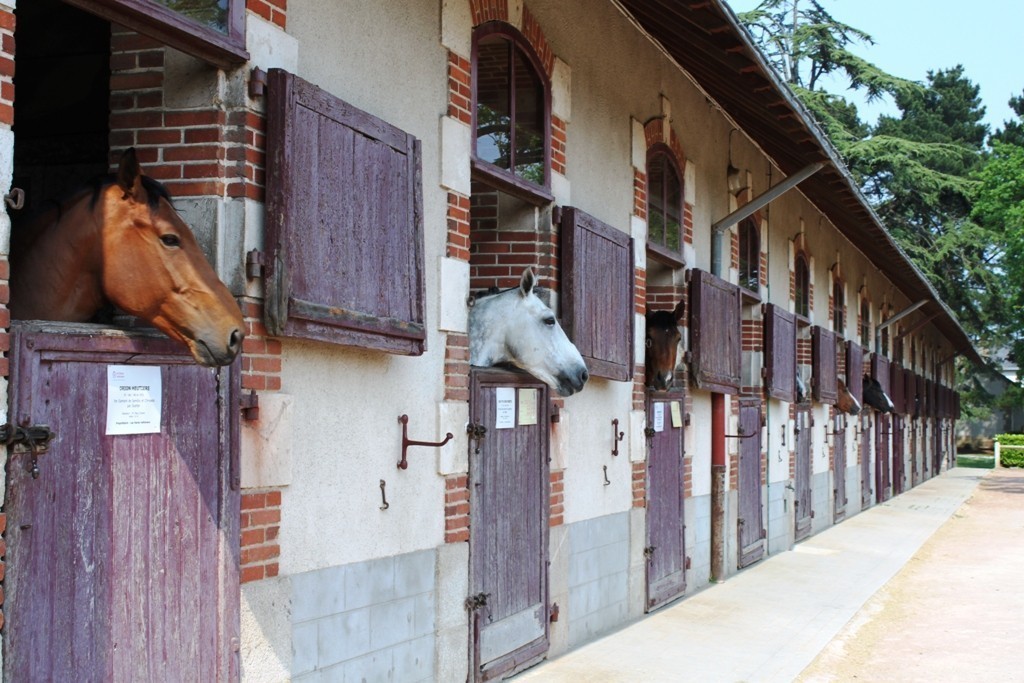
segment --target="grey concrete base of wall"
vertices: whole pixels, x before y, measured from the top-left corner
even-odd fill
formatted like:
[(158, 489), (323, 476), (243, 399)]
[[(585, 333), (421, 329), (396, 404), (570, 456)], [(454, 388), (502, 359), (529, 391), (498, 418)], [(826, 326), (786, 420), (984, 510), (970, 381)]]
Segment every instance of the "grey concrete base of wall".
[(290, 577), (292, 592), (292, 680), (297, 683), (327, 680), (386, 680), (416, 682), (434, 680), (435, 652), (435, 579), (436, 551), (426, 550), (413, 553), (296, 574)]

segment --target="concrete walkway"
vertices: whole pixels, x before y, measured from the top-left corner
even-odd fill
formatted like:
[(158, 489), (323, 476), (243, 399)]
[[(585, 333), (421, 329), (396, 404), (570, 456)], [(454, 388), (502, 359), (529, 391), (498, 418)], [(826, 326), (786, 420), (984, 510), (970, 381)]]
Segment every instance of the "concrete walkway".
[(612, 634), (521, 674), (515, 681), (618, 683), (793, 681), (807, 668), (875, 594), (884, 587), (924, 544), (969, 499), (989, 470), (956, 468), (864, 512), (746, 570)]

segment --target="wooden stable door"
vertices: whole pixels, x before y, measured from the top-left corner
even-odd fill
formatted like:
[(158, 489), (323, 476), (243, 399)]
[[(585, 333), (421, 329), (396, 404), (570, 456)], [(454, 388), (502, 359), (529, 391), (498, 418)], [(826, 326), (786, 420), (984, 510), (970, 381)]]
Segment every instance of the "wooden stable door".
[[(8, 454), (4, 669), (6, 681), (225, 681), (238, 679), (239, 596), (238, 587), (239, 492), (237, 486), (237, 366), (219, 371), (197, 366), (181, 346), (169, 340), (49, 323), (41, 327), (14, 325), (10, 415), (12, 424), (46, 424), (57, 434), (46, 452), (38, 455), (38, 477), (32, 477), (32, 455), (19, 446)], [(156, 365), (163, 391), (159, 433), (107, 436), (108, 365)]]
[(876, 502), (881, 503), (891, 498), (890, 479), (890, 418), (888, 414), (880, 413), (876, 415), (875, 432), (876, 445), (875, 454), (876, 459), (875, 470), (875, 488)]
[(859, 418), (861, 422), (860, 427), (860, 442), (859, 446), (860, 460), (861, 489), (861, 509), (865, 509), (870, 506), (872, 497), (871, 460), (872, 455), (871, 422), (871, 417), (867, 410), (862, 410)]
[(812, 428), (812, 419), (810, 406), (806, 404), (800, 404), (796, 406), (795, 419), (795, 492), (794, 497), (795, 515), (795, 541), (799, 541), (808, 537), (811, 532), (813, 514), (812, 503), (812, 461), (811, 456)]
[(684, 492), (684, 427), (682, 421), (683, 394), (651, 396), (647, 400), (648, 451), (646, 493), (646, 549), (647, 610), (651, 610), (681, 595), (685, 589)]
[(846, 418), (844, 414), (838, 414), (833, 418), (834, 431), (832, 472), (833, 476), (833, 522), (839, 522), (845, 518), (847, 501), (846, 490)]
[(738, 568), (745, 567), (761, 559), (764, 553), (766, 532), (763, 525), (761, 423), (761, 405), (759, 399), (739, 399), (739, 435), (738, 494)]
[[(893, 415), (891, 424), (892, 440), (892, 495), (897, 495), (903, 492), (906, 479), (904, 436), (907, 431), (905, 420), (902, 416)], [(911, 422), (911, 452), (915, 453), (914, 446), (915, 440), (913, 426)], [(914, 472), (916, 477), (916, 462)]]
[(473, 680), (483, 681), (503, 677), (541, 658), (548, 650), (548, 546), (549, 486), (548, 442), (549, 427), (547, 386), (528, 375), (494, 370), (472, 370), (471, 431), (469, 442), (470, 526), (470, 606), (473, 647)]

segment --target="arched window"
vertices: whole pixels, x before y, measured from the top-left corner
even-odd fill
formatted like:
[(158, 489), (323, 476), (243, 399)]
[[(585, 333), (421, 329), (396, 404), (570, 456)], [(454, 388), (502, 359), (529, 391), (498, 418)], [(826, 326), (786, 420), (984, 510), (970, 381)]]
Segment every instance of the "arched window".
[(759, 234), (755, 221), (748, 217), (739, 224), (739, 282), (740, 286), (755, 293), (759, 291), (759, 276), (760, 254)]
[(863, 299), (861, 303), (860, 316), (861, 316), (860, 325), (860, 342), (862, 347), (870, 348), (871, 344), (870, 331), (870, 307), (867, 300)]
[(492, 22), (479, 27), (474, 37), (473, 81), (474, 85), (474, 169), (497, 175), (544, 188), (549, 186), (548, 167), (550, 140), (550, 99), (548, 81), (532, 49), (519, 32), (504, 23)]
[(843, 285), (841, 281), (836, 278), (833, 285), (833, 330), (841, 336), (845, 335), (845, 318), (844, 314), (845, 308), (845, 294)]
[(800, 253), (796, 255), (795, 264), (795, 310), (796, 314), (805, 318), (810, 318), (810, 283), (808, 262), (805, 254)]
[(674, 266), (682, 265), (683, 223), (683, 190), (682, 175), (676, 161), (675, 156), (667, 145), (659, 143), (649, 148), (647, 160), (647, 192), (648, 248), (656, 258)]

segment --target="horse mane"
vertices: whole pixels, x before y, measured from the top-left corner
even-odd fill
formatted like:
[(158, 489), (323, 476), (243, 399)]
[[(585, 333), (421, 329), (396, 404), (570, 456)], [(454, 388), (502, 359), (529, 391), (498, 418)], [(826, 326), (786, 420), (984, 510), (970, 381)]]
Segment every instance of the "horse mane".
[[(484, 290), (469, 293), (469, 303), (471, 307), (475, 302), (520, 289), (518, 284), (501, 290), (496, 286), (492, 286)], [(545, 296), (548, 292), (548, 288), (536, 286), (533, 289), (533, 293), (542, 299), (542, 301), (546, 301)]]
[(678, 327), (678, 323), (673, 311), (665, 310), (649, 311), (647, 317), (648, 327), (657, 327), (668, 330)]
[[(118, 177), (114, 174), (100, 174), (56, 196), (45, 199), (39, 207), (13, 219), (11, 238), (11, 254), (15, 258), (25, 250), (31, 249), (39, 237), (62, 220), (67, 207), (83, 195), (88, 194), (90, 211), (95, 209), (103, 190), (116, 182)], [(162, 183), (146, 175), (140, 175), (142, 186), (146, 194), (147, 205), (153, 210), (157, 208), (161, 199), (172, 200), (169, 191)]]

